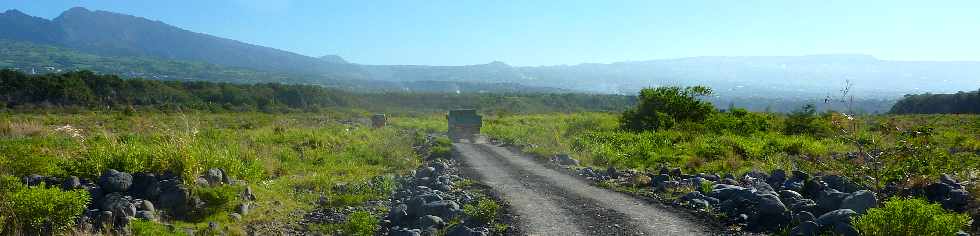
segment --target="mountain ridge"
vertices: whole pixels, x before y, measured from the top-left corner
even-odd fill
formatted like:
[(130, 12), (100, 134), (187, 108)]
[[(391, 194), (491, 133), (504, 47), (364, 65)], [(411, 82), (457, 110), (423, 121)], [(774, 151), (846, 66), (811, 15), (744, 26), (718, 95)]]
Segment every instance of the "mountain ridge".
[(331, 80), (407, 82), (436, 81), (475, 83), (514, 83), (536, 87), (547, 87), (578, 91), (627, 94), (644, 87), (670, 85), (678, 86), (707, 85), (715, 88), (719, 96), (734, 96), (749, 97), (764, 94), (774, 96), (823, 97), (836, 92), (848, 81), (856, 85), (855, 90), (868, 96), (894, 98), (910, 93), (970, 90), (980, 86), (980, 62), (964, 61), (958, 62), (904, 61), (882, 60), (870, 55), (854, 54), (822, 54), (798, 56), (713, 56), (569, 65), (535, 66), (512, 66), (498, 60), (483, 64), (454, 66), (406, 65), (370, 65), (351, 63), (336, 55), (316, 57), (186, 30), (163, 22), (125, 14), (74, 7), (51, 20), (30, 16), (17, 10), (6, 10), (0, 17), (0, 38), (58, 46), (101, 56), (148, 57), (182, 61), (201, 62), (224, 66), (306, 76), (309, 83), (324, 83)]

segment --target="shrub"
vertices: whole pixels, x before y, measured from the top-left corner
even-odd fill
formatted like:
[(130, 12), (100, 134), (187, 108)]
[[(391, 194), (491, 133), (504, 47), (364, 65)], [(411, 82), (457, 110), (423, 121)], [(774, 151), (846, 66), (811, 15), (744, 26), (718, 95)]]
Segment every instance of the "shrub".
[(675, 122), (700, 122), (716, 111), (710, 103), (698, 99), (699, 96), (711, 95), (711, 89), (703, 86), (696, 86), (682, 89), (678, 87), (669, 87), (647, 88), (640, 91), (639, 100), (636, 106), (625, 111), (620, 119), (620, 127), (626, 130), (635, 131), (671, 129)]
[(482, 199), (477, 202), (476, 206), (472, 204), (465, 205), (463, 210), (466, 215), (471, 217), (476, 220), (488, 224), (492, 224), (496, 218), (497, 213), (500, 207), (496, 202), (491, 199)]
[[(84, 190), (63, 191), (57, 188), (50, 188), (43, 185), (34, 187), (12, 186), (5, 186), (4, 189), (11, 191), (0, 195), (0, 210), (3, 214), (3, 234), (50, 234), (67, 230), (73, 226), (76, 218), (83, 213), (90, 200), (88, 192)], [(2, 181), (7, 185), (11, 181)]]
[(970, 219), (967, 215), (947, 212), (939, 204), (933, 204), (921, 199), (894, 198), (884, 203), (884, 207), (871, 209), (864, 215), (858, 217), (853, 223), (863, 235), (886, 235), (890, 236), (901, 235), (915, 235), (919, 236), (940, 235), (954, 235), (960, 230), (967, 225)]
[(239, 194), (243, 189), (241, 186), (229, 185), (213, 187), (203, 187), (194, 189), (193, 193), (207, 204), (204, 212), (197, 212), (199, 217), (202, 217), (217, 213), (225, 210), (229, 210), (234, 202), (237, 201)]
[(788, 115), (786, 120), (785, 120), (783, 132), (788, 135), (797, 135), (804, 134), (818, 136), (828, 135), (831, 131), (830, 125), (826, 122), (822, 122), (817, 113), (815, 106), (811, 104), (807, 104), (800, 109), (793, 112)]
[(710, 116), (705, 120), (704, 125), (707, 130), (717, 133), (728, 133), (746, 136), (759, 132), (763, 132), (769, 130), (769, 117), (763, 114), (749, 112), (744, 109), (737, 108), (723, 113), (717, 113)]
[(345, 235), (350, 235), (365, 236), (374, 235), (379, 222), (377, 218), (368, 212), (364, 211), (356, 211), (349, 215), (347, 221), (344, 226)]

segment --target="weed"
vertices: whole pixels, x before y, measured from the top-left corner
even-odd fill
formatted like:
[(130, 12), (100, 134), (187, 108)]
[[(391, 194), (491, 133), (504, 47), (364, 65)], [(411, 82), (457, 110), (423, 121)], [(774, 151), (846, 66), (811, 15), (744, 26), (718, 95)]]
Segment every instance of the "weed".
[(884, 203), (884, 207), (871, 209), (865, 214), (856, 218), (854, 224), (862, 235), (907, 235), (911, 236), (950, 235), (954, 235), (968, 224), (970, 219), (967, 215), (947, 212), (939, 204), (933, 204), (921, 199), (892, 198)]

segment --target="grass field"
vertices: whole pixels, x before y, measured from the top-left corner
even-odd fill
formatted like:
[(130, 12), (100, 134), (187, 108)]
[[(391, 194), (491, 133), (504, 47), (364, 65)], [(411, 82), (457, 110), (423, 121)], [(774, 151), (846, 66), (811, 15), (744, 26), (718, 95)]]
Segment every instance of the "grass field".
[(681, 168), (688, 173), (742, 173), (753, 170), (768, 171), (776, 168), (801, 170), (858, 176), (867, 171), (862, 164), (863, 158), (852, 158), (858, 153), (887, 152), (874, 158), (883, 165), (880, 169), (880, 181), (910, 180), (920, 178), (934, 179), (942, 173), (949, 173), (965, 179), (973, 178), (980, 162), (980, 115), (887, 115), (850, 118), (826, 115), (815, 121), (827, 124), (831, 132), (817, 135), (805, 134), (786, 134), (783, 129), (786, 118), (782, 115), (766, 114), (766, 123), (763, 131), (744, 133), (732, 132), (696, 124), (681, 125), (668, 130), (637, 132), (619, 131), (618, 126), (619, 114), (601, 113), (582, 113), (564, 114), (547, 114), (507, 116), (488, 119), (483, 130), (487, 135), (519, 146), (529, 153), (546, 157), (559, 153), (567, 153), (589, 165), (603, 167), (610, 166), (639, 169), (655, 169), (662, 165)]
[[(184, 228), (206, 229), (209, 222), (217, 222), (232, 234), (243, 234), (245, 227), (271, 227), (269, 232), (276, 232), (274, 227), (289, 227), (289, 223), (300, 221), (303, 213), (324, 203), (332, 207), (357, 206), (368, 200), (385, 199), (394, 187), (392, 176), (407, 172), (419, 164), (418, 154), (412, 147), (424, 133), (441, 129), (427, 118), (393, 118), (389, 128), (375, 129), (365, 125), (362, 114), (342, 113), (311, 113), (280, 115), (256, 113), (226, 113), (222, 114), (200, 113), (147, 113), (139, 115), (88, 113), (84, 114), (0, 114), (0, 173), (7, 178), (38, 174), (46, 176), (96, 178), (109, 168), (127, 172), (180, 173), (186, 183), (193, 183), (193, 179), (209, 168), (222, 168), (235, 179), (245, 181), (257, 197), (253, 210), (242, 221), (234, 222), (228, 215), (236, 204), (235, 199), (216, 207), (214, 211), (197, 219), (181, 221), (165, 221)], [(170, 233), (158, 223), (137, 222), (132, 225), (133, 231), (151, 234)], [(197, 187), (193, 189), (196, 194), (209, 193), (218, 196), (231, 192), (236, 194), (240, 187)], [(330, 230), (353, 228), (341, 225), (325, 225), (312, 228)], [(364, 222), (348, 222), (356, 225)]]

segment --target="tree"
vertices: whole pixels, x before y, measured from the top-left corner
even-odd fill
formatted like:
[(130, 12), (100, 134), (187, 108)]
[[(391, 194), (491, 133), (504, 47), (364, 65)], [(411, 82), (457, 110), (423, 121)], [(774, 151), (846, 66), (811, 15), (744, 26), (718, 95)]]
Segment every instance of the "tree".
[(710, 95), (712, 92), (710, 88), (702, 86), (695, 86), (682, 89), (678, 87), (669, 87), (647, 88), (640, 91), (638, 104), (634, 107), (624, 112), (620, 120), (620, 127), (625, 130), (636, 131), (669, 129), (677, 122), (701, 122), (716, 111), (710, 103), (697, 99), (700, 97)]

